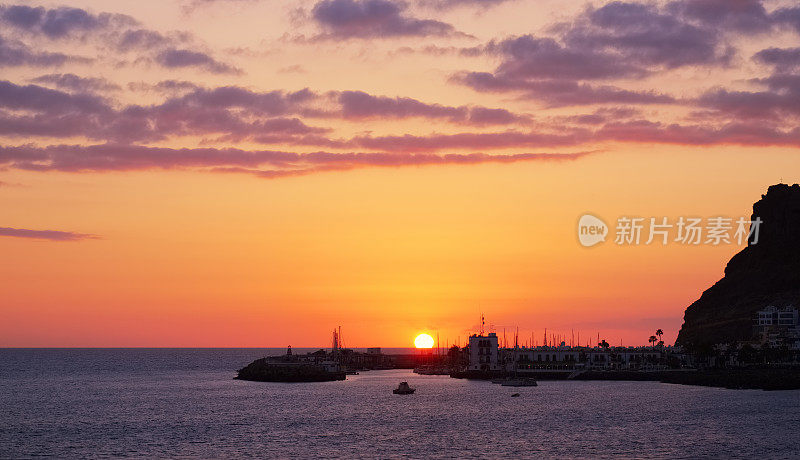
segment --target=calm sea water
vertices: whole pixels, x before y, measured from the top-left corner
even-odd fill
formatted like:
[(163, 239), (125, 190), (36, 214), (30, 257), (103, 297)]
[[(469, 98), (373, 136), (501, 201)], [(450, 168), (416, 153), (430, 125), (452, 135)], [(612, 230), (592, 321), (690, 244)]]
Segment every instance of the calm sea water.
[[(369, 371), (340, 382), (297, 384), (260, 383), (231, 380), (237, 369), (266, 353), (256, 349), (155, 349), (7, 350), (0, 350), (0, 457), (54, 456), (60, 458), (113, 456), (176, 457), (519, 457), (800, 458), (800, 391), (767, 392), (752, 390), (730, 390), (671, 385), (649, 382), (542, 382), (534, 388), (505, 388), (485, 382), (460, 380), (439, 376), (418, 376), (407, 371)], [(391, 390), (403, 379), (418, 389), (413, 396), (392, 395)]]

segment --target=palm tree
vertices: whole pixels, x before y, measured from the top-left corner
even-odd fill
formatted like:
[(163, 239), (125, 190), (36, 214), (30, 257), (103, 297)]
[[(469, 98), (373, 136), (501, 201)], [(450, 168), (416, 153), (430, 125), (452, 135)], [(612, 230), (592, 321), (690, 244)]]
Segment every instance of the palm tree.
[(657, 331), (655, 333), (656, 337), (657, 335), (660, 341), (662, 339), (663, 333), (662, 329), (657, 329)]
[(653, 335), (649, 337), (649, 342), (654, 346), (658, 339), (657, 338), (655, 335)]

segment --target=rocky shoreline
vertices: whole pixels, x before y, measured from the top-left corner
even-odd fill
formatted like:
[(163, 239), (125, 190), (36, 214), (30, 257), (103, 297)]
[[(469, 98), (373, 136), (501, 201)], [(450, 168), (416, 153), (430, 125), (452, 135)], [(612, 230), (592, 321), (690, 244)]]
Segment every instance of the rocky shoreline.
[[(800, 368), (794, 367), (779, 368), (761, 367), (752, 368), (724, 369), (690, 370), (640, 371), (611, 370), (607, 371), (584, 371), (572, 376), (564, 372), (539, 372), (529, 374), (535, 379), (544, 381), (551, 380), (604, 381), (655, 381), (664, 383), (738, 389), (787, 390), (800, 390)], [(451, 377), (484, 380), (504, 377), (507, 374), (500, 372), (491, 372), (475, 373), (464, 372), (451, 374)]]
[(343, 371), (329, 371), (323, 366), (311, 363), (283, 362), (268, 361), (265, 357), (254, 361), (238, 371), (238, 375), (234, 379), (242, 380), (266, 382), (283, 382), (287, 383), (308, 382), (319, 382), (345, 380), (347, 374)]
[(771, 369), (767, 368), (743, 368), (736, 369), (682, 370), (647, 372), (619, 371), (588, 371), (575, 377), (574, 380), (604, 380), (627, 381), (656, 381), (664, 383), (738, 389), (787, 390), (795, 390), (800, 389), (800, 369), (784, 368)]

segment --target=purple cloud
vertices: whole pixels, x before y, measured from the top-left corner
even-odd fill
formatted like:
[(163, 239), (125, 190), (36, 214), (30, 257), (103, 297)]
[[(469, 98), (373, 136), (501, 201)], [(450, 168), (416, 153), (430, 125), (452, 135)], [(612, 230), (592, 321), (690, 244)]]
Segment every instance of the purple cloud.
[(778, 74), (767, 78), (754, 80), (754, 82), (766, 86), (769, 91), (733, 91), (722, 88), (706, 92), (698, 98), (697, 103), (702, 107), (712, 109), (718, 112), (719, 116), (737, 119), (748, 119), (755, 118), (772, 119), (778, 121), (794, 121), (800, 114), (800, 76), (794, 75), (782, 75)]
[(54, 241), (77, 241), (89, 239), (100, 239), (97, 235), (86, 234), (66, 231), (44, 230), (38, 230), (20, 229), (4, 227), (0, 227), (0, 236), (45, 240)]
[(632, 61), (624, 61), (610, 54), (583, 46), (569, 47), (561, 44), (551, 38), (540, 38), (528, 35), (503, 40), (495, 45), (490, 45), (489, 50), (493, 50), (503, 58), (501, 65), (496, 69), (495, 74), (506, 78), (521, 79), (600, 79), (642, 76), (646, 70)]
[(784, 25), (794, 28), (798, 32), (800, 32), (800, 7), (790, 7), (786, 8), (780, 8), (771, 14), (772, 19), (775, 24)]
[(17, 67), (21, 66), (38, 67), (57, 67), (63, 65), (68, 62), (85, 63), (90, 62), (90, 59), (58, 53), (41, 51), (35, 51), (25, 44), (19, 41), (15, 40), (10, 41), (0, 37), (0, 67)]
[(536, 99), (544, 102), (551, 107), (599, 104), (608, 103), (641, 104), (671, 104), (676, 102), (674, 97), (653, 91), (639, 91), (629, 90), (610, 85), (593, 85), (568, 79), (562, 80), (551, 79), (541, 80), (532, 80), (516, 79), (485, 72), (469, 72), (452, 76), (452, 81), (458, 82), (482, 92), (503, 92), (514, 91), (521, 92), (523, 98)]
[(413, 36), (425, 37), (430, 36), (454, 36), (463, 35), (455, 30), (452, 25), (439, 21), (427, 19), (420, 19), (404, 15), (404, 10), (408, 9), (406, 3), (398, 0), (322, 0), (315, 5), (311, 12), (311, 16), (323, 29), (325, 33), (317, 37), (318, 39), (331, 38), (379, 38)]
[(94, 77), (83, 77), (70, 73), (63, 74), (53, 74), (43, 75), (29, 80), (38, 83), (50, 84), (60, 88), (85, 93), (89, 93), (99, 91), (104, 91), (121, 90), (120, 86), (104, 78)]
[(800, 47), (796, 48), (777, 48), (773, 47), (759, 51), (754, 55), (754, 59), (759, 62), (773, 66), (780, 71), (790, 71), (794, 69), (800, 68)]
[(91, 94), (72, 94), (35, 85), (28, 85), (22, 86), (6, 81), (0, 81), (0, 108), (4, 108), (16, 110), (34, 110), (55, 113), (77, 112), (82, 113), (106, 113), (111, 109), (106, 101), (101, 97)]
[(433, 8), (441, 10), (452, 9), (462, 7), (470, 7), (482, 9), (488, 9), (513, 0), (421, 0), (417, 2), (422, 6)]
[(168, 37), (156, 31), (138, 28), (137, 29), (125, 30), (118, 33), (115, 46), (120, 52), (127, 52), (133, 50), (148, 50), (175, 45), (187, 41), (187, 37), (182, 36), (175, 38)]
[(60, 39), (76, 33), (93, 31), (115, 26), (131, 26), (136, 24), (135, 20), (128, 16), (118, 14), (102, 13), (97, 16), (79, 8), (63, 7), (51, 9), (46, 9), (42, 7), (32, 7), (25, 5), (13, 5), (11, 6), (0, 6), (0, 20), (7, 26), (25, 32), (41, 34), (51, 39)]
[(625, 142), (675, 144), (696, 146), (717, 145), (776, 146), (783, 146), (800, 147), (800, 128), (784, 130), (759, 122), (733, 122), (722, 126), (666, 124), (644, 120), (635, 120), (622, 123), (612, 123), (605, 125), (595, 133), (595, 139)]
[[(83, 89), (103, 82), (83, 79), (73, 75), (53, 74), (37, 80), (63, 86), (70, 85), (77, 91), (72, 93), (35, 85), (22, 86), (0, 80), (0, 133), (11, 136), (71, 137), (81, 135), (94, 139), (118, 143), (162, 140), (172, 136), (190, 135), (213, 136), (218, 141), (240, 141), (248, 139), (267, 144), (284, 143), (299, 145), (335, 146), (337, 142), (319, 136), (330, 132), (328, 128), (307, 125), (300, 117), (323, 119), (418, 118), (438, 119), (451, 123), (469, 125), (529, 124), (529, 117), (505, 110), (474, 106), (448, 106), (426, 103), (410, 98), (393, 98), (356, 91), (317, 93), (307, 89), (294, 92), (274, 91), (258, 92), (234, 86), (205, 89), (186, 82), (167, 81), (154, 85), (157, 91), (165, 90), (169, 94), (176, 92), (161, 103), (147, 106), (135, 105), (120, 107), (112, 101)], [(2, 108), (22, 112), (4, 112)]]
[[(166, 68), (185, 68), (190, 67), (220, 74), (242, 74), (241, 70), (217, 60), (205, 52), (193, 49), (195, 45), (192, 35), (186, 32), (176, 32), (164, 33), (144, 28), (132, 17), (120, 14), (104, 13), (95, 14), (83, 9), (62, 7), (49, 9), (22, 5), (0, 6), (0, 25), (15, 32), (19, 36), (43, 37), (51, 40), (74, 41), (79, 40), (83, 43), (92, 43), (99, 49), (107, 52), (109, 47), (121, 53), (135, 52), (139, 55), (135, 62), (154, 62)], [(0, 65), (60, 65), (68, 61), (78, 61), (78, 58), (57, 53), (33, 52), (22, 42), (4, 43), (0, 38)]]
[(711, 26), (724, 30), (747, 33), (758, 33), (765, 32), (771, 29), (773, 21), (760, 0), (681, 0), (667, 3), (667, 11), (691, 20), (695, 20), (704, 25)]
[(425, 103), (412, 98), (375, 96), (362, 91), (343, 91), (330, 93), (338, 98), (342, 116), (347, 119), (378, 118), (399, 118), (420, 117), (434, 119), (444, 119), (454, 123), (460, 123), (480, 125), (503, 124), (510, 124), (524, 121), (528, 118), (510, 112), (504, 109), (492, 109), (484, 107), (476, 107), (460, 106), (456, 107)]
[(665, 7), (650, 4), (614, 1), (597, 8), (589, 8), (570, 22), (558, 24), (549, 29), (555, 36), (543, 37), (523, 35), (490, 42), (481, 48), (483, 53), (498, 56), (501, 61), (493, 72), (462, 72), (454, 75), (453, 80), (484, 92), (516, 92), (527, 98), (540, 100), (551, 106), (611, 103), (640, 104), (676, 103), (673, 97), (654, 91), (627, 89), (603, 82), (646, 78), (657, 73), (686, 66), (724, 66), (730, 64), (735, 51), (727, 44), (721, 26), (729, 22), (740, 28), (756, 28), (743, 22), (751, 6), (742, 9), (745, 13), (730, 14), (716, 23), (702, 19), (721, 4), (712, 0), (702, 0), (697, 4), (671, 3)]
[(212, 148), (176, 149), (126, 145), (106, 145), (64, 145), (41, 147), (28, 146), (6, 147), (0, 146), (0, 164), (22, 170), (79, 172), (96, 171), (122, 171), (156, 169), (197, 169), (215, 172), (243, 172), (277, 177), (329, 170), (341, 170), (367, 167), (416, 166), (444, 164), (508, 163), (518, 161), (559, 160), (579, 159), (590, 152), (564, 153), (539, 153), (493, 154), (478, 153), (450, 154), (379, 152), (321, 152), (301, 153), (267, 150), (216, 149)]
[(650, 5), (636, 3), (612, 2), (597, 9), (588, 11), (581, 17), (563, 35), (564, 42), (572, 48), (593, 50), (619, 56), (617, 63), (632, 60), (652, 71), (661, 68), (669, 69), (689, 65), (711, 65), (726, 64), (730, 62), (732, 51), (723, 44), (722, 37), (718, 29), (694, 24), (678, 16)]
[(242, 74), (241, 70), (227, 64), (221, 63), (205, 53), (183, 49), (169, 49), (159, 53), (155, 58), (158, 63), (167, 68), (177, 68), (192, 67), (201, 68), (213, 73), (226, 74)]

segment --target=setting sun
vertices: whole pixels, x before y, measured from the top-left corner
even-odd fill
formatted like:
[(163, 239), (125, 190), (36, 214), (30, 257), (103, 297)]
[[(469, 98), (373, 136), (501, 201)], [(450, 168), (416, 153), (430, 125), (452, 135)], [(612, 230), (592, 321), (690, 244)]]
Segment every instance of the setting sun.
[(434, 339), (429, 335), (424, 333), (417, 336), (414, 341), (416, 348), (432, 348), (434, 345)]

